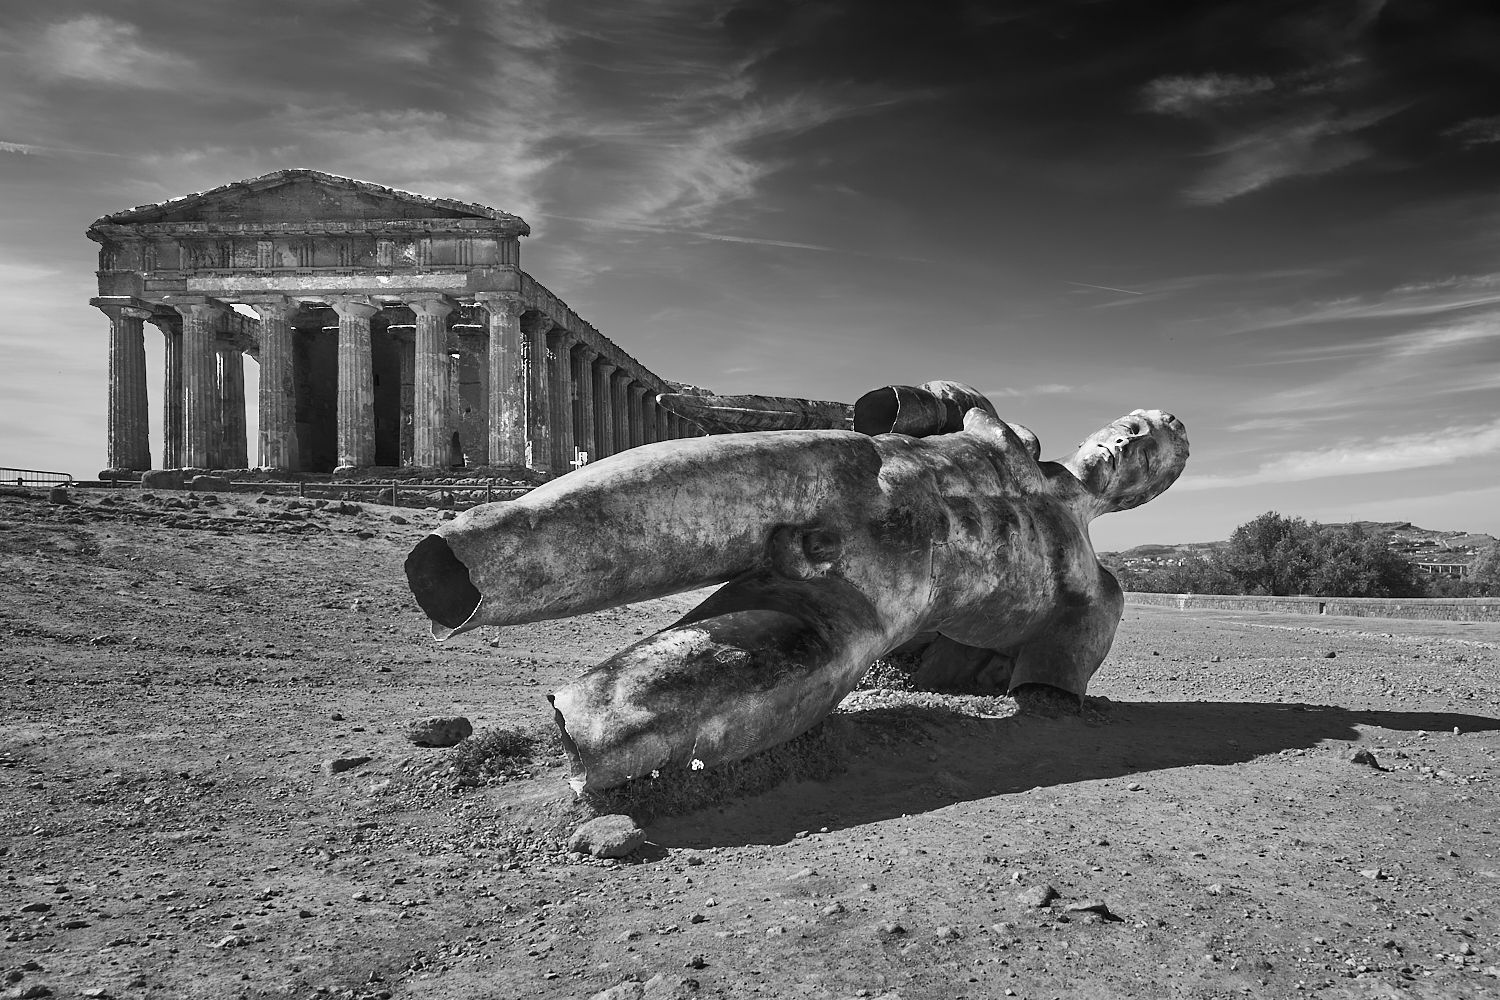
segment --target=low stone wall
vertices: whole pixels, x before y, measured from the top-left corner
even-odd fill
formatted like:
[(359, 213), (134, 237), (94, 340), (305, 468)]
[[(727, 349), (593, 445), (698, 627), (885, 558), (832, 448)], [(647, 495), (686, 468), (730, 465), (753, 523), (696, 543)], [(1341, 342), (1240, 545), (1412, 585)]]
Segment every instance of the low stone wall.
[(1172, 607), (1180, 610), (1201, 609), (1260, 611), (1312, 615), (1331, 615), (1381, 618), (1500, 622), (1500, 598), (1348, 598), (1175, 594), (1126, 592), (1126, 602), (1132, 604)]

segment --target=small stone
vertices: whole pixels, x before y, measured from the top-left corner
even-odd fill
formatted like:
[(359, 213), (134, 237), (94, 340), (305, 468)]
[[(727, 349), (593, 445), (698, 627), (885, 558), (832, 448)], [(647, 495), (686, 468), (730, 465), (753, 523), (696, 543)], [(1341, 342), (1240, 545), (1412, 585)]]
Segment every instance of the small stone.
[(1361, 748), (1351, 752), (1348, 758), (1351, 763), (1359, 764), (1371, 767), (1380, 770), (1384, 770), (1375, 756), (1370, 750)]
[(936, 928), (936, 937), (940, 940), (957, 940), (960, 936), (958, 931), (954, 927), (943, 925)]
[(353, 894), (351, 898), (355, 901), (360, 902), (368, 902), (371, 900), (371, 896), (365, 891), (361, 890)]
[(1072, 913), (1094, 914), (1107, 920), (1113, 919), (1118, 920), (1117, 916), (1112, 913), (1105, 902), (1101, 900), (1087, 900), (1066, 904), (1065, 911)]
[(804, 868), (786, 877), (788, 881), (794, 881), (804, 879), (815, 875), (814, 869), (809, 868)]
[(452, 747), (473, 734), (473, 728), (470, 720), (461, 716), (434, 716), (408, 723), (405, 733), (407, 739), (415, 745), (430, 747)]
[(110, 995), (106, 989), (101, 987), (83, 989), (81, 995), (92, 1000), (108, 1000)]
[(707, 917), (700, 913), (695, 913), (690, 917), (689, 922), (692, 924), (700, 924), (707, 921)]
[(43, 902), (32, 902), (21, 907), (21, 912), (26, 913), (42, 913), (49, 912), (52, 908), (50, 904)]
[(687, 864), (690, 866), (701, 866), (705, 863), (703, 858), (698, 855), (689, 855), (687, 859)]
[(1492, 965), (1485, 967), (1482, 971), (1485, 976), (1500, 979), (1500, 966)]
[(362, 540), (368, 540), (376, 537), (374, 532), (363, 529), (355, 532), (356, 537)]
[(315, 915), (310, 911), (306, 909), (300, 909), (298, 912), (298, 918), (305, 919), (311, 918)]
[(1043, 884), (1029, 887), (1017, 894), (1016, 898), (1021, 904), (1033, 908), (1040, 908), (1048, 906), (1050, 902), (1058, 897), (1058, 893), (1051, 885)]
[(390, 523), (400, 525), (405, 525), (409, 523), (408, 519), (400, 515), (392, 514), (389, 518)]
[(1475, 954), (1475, 951), (1473, 947), (1469, 942), (1465, 941), (1460, 944), (1458, 950), (1459, 954), (1466, 956), (1471, 956)]
[(1132, 782), (1127, 786), (1127, 790), (1133, 792), (1142, 790), (1143, 786), (1137, 782)]
[(589, 1000), (642, 1000), (645, 993), (645, 987), (643, 983), (627, 980), (612, 987), (594, 994)]
[(345, 717), (341, 713), (335, 712), (330, 715), (330, 721), (338, 722), (345, 721)]
[(707, 967), (708, 963), (702, 955), (692, 955), (684, 964), (686, 968), (696, 969), (702, 969)]
[(20, 988), (19, 992), (13, 994), (16, 1000), (38, 1000), (52, 995), (51, 989), (45, 985), (37, 984), (30, 986)]
[(1337, 656), (1337, 652), (1333, 650), (1328, 650), (1323, 655), (1324, 658), (1334, 658)]
[(905, 928), (898, 922), (885, 922), (880, 925), (879, 929), (881, 933), (893, 936), (905, 934), (906, 932)]
[(1359, 870), (1359, 874), (1363, 877), (1373, 880), (1384, 880), (1388, 879), (1388, 875), (1382, 870), (1378, 868), (1371, 868), (1369, 869), (1363, 869)]
[(1214, 663), (1222, 662), (1222, 656), (1216, 654), (1211, 657), (1211, 662), (1216, 662)]
[(323, 765), (325, 772), (331, 775), (340, 773), (357, 768), (371, 761), (373, 758), (369, 756), (351, 756), (324, 760)]
[(228, 949), (242, 946), (247, 943), (243, 938), (238, 935), (232, 934), (224, 937), (210, 946), (216, 949)]
[(840, 903), (836, 901), (824, 907), (821, 911), (822, 915), (829, 916), (840, 914), (846, 912), (846, 908)]
[(1222, 884), (1215, 883), (1208, 886), (1205, 891), (1210, 895), (1221, 895), (1224, 891)]
[(75, 918), (62, 921), (57, 925), (63, 929), (82, 929), (90, 926), (89, 922), (84, 920)]
[(569, 839), (568, 848), (572, 853), (587, 854), (601, 858), (623, 858), (634, 852), (645, 843), (645, 834), (630, 816), (620, 814), (598, 817), (580, 826)]

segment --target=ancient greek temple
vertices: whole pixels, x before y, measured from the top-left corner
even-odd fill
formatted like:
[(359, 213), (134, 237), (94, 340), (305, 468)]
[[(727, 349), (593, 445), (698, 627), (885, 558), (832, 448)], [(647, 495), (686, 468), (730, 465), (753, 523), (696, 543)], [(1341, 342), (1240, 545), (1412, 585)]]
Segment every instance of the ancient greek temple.
[(97, 305), (110, 319), (108, 457), (111, 472), (151, 469), (144, 325), (151, 324), (165, 337), (161, 468), (248, 469), (244, 355), (255, 357), (260, 367), (256, 467), (293, 472), (325, 472), (386, 466), (528, 468), (549, 476), (644, 443), (703, 433), (656, 404), (656, 395), (673, 390), (520, 268), (520, 239), (530, 228), (517, 216), (479, 205), (426, 197), (307, 169), (292, 169), (100, 218), (87, 231), (100, 248)]

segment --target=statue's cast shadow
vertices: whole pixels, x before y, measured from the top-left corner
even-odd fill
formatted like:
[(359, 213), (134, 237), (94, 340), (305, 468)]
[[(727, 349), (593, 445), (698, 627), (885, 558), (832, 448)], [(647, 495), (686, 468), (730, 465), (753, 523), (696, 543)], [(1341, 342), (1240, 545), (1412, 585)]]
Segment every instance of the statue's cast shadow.
[(958, 803), (1017, 795), (1033, 789), (1121, 778), (1177, 768), (1233, 765), (1290, 750), (1312, 750), (1327, 741), (1359, 741), (1359, 727), (1373, 727), (1410, 735), (1425, 730), (1438, 740), (1458, 728), (1462, 733), (1500, 731), (1500, 719), (1449, 712), (1349, 710), (1340, 707), (1251, 702), (1111, 702), (1091, 700), (1083, 716), (981, 718), (932, 709), (878, 709), (834, 716), (828, 721), (850, 745), (848, 771), (828, 781), (785, 784), (761, 795), (684, 816), (660, 818), (648, 826), (649, 841), (663, 848), (700, 848), (783, 844), (805, 831), (838, 830), (928, 812)]

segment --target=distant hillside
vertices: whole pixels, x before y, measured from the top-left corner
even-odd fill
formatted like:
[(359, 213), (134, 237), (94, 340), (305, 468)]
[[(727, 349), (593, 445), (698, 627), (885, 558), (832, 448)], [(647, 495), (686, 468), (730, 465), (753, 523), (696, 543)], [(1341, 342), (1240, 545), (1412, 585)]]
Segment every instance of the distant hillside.
[[(1369, 533), (1383, 533), (1390, 537), (1393, 549), (1419, 565), (1466, 565), (1474, 560), (1479, 552), (1497, 540), (1488, 534), (1457, 531), (1439, 531), (1417, 527), (1408, 522), (1362, 522), (1355, 522)], [(1102, 552), (1098, 554), (1106, 564), (1120, 566), (1175, 565), (1190, 557), (1203, 557), (1227, 545), (1227, 540), (1171, 544), (1147, 544), (1116, 552)]]

